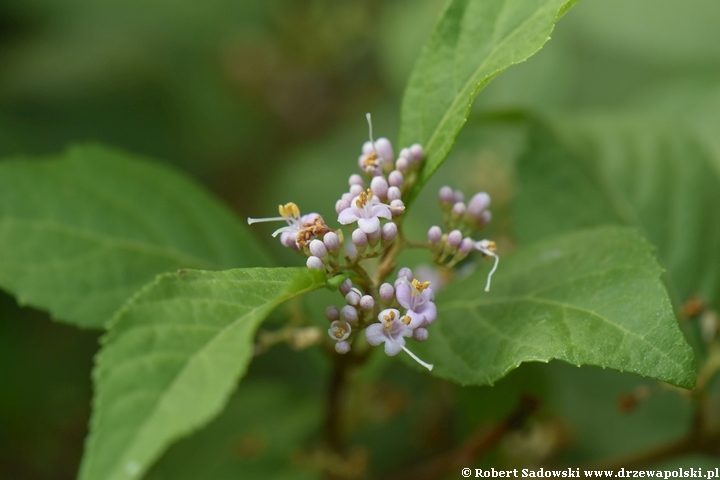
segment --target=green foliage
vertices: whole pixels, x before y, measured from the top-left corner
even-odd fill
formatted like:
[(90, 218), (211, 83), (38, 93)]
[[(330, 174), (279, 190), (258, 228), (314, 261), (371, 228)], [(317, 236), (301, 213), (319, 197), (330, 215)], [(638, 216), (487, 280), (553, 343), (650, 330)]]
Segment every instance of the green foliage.
[(106, 337), (94, 371), (95, 393), (91, 430), (81, 468), (79, 479), (116, 479), (139, 478), (171, 442), (206, 423), (221, 411), (251, 359), (255, 330), (273, 308), (288, 299), (323, 286), (325, 278), (304, 268), (292, 269), (239, 269), (220, 272), (189, 271), (162, 275), (133, 298), (115, 317)]
[(497, 75), (512, 65), (524, 61), (538, 51), (548, 40), (556, 22), (577, 0), (539, 0), (530, 2), (521, 0), (452, 0), (448, 6), (416, 63), (409, 80), (402, 103), (399, 145), (405, 146), (417, 142), (423, 145), (427, 156), (419, 181), (406, 204), (411, 201), (451, 151), (457, 136), (468, 117), (473, 99)]
[(242, 387), (230, 400), (223, 413), (199, 433), (174, 445), (147, 474), (146, 480), (195, 480), (201, 478), (217, 480), (232, 480), (242, 478), (273, 479), (308, 479), (317, 478), (317, 472), (300, 468), (289, 461), (308, 437), (314, 434), (321, 422), (321, 400), (303, 389), (292, 388), (280, 383), (251, 381), (243, 383)]
[(432, 338), (417, 349), (421, 357), (436, 365), (433, 374), (464, 384), (492, 384), (523, 362), (558, 359), (577, 365), (595, 365), (655, 378), (686, 388), (692, 388), (695, 381), (695, 366), (692, 352), (678, 327), (665, 289), (660, 281), (661, 269), (654, 258), (652, 246), (631, 229), (606, 228), (586, 231), (553, 238), (525, 248), (503, 258), (490, 293), (483, 293), (486, 270), (480, 270), (436, 297), (440, 319), (433, 325)]
[(102, 147), (89, 146), (73, 148), (59, 158), (41, 160), (21, 159), (4, 161), (0, 165), (0, 286), (17, 296), (19, 302), (48, 310), (57, 319), (83, 327), (101, 328), (128, 297), (158, 274), (183, 268), (217, 269), (268, 265), (267, 258), (233, 214), (195, 182), (175, 171), (147, 160)]
[(537, 125), (532, 131), (529, 148), (520, 161), (518, 170), (522, 189), (515, 208), (517, 233), (521, 240), (531, 240), (574, 229), (606, 224), (630, 225), (640, 229), (657, 247), (660, 259), (669, 272), (674, 289), (683, 301), (695, 293), (708, 300), (720, 301), (720, 272), (716, 266), (720, 260), (720, 223), (716, 222), (720, 207), (720, 168), (715, 155), (708, 144), (680, 125), (644, 116), (612, 114), (579, 117), (571, 116), (554, 118), (546, 127)]

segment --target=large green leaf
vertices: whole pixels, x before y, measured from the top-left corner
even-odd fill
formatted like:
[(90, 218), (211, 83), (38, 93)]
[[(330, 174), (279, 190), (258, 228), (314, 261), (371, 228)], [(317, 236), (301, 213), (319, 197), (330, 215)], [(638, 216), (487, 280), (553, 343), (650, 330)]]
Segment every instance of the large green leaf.
[(556, 237), (522, 249), (502, 259), (490, 293), (483, 292), (487, 270), (482, 269), (437, 296), (439, 317), (433, 327), (428, 341), (415, 347), (422, 358), (435, 364), (433, 374), (464, 384), (491, 384), (523, 362), (559, 359), (575, 365), (595, 365), (655, 378), (687, 388), (694, 386), (695, 369), (692, 351), (679, 329), (666, 291), (660, 280), (662, 270), (653, 256), (653, 247), (632, 229), (608, 227)]
[(521, 193), (516, 204), (515, 217), (518, 236), (523, 240), (531, 240), (574, 229), (605, 224), (623, 224), (639, 228), (658, 248), (658, 256), (670, 275), (674, 289), (682, 301), (697, 293), (707, 300), (720, 301), (720, 215), (720, 163), (714, 150), (677, 122), (666, 124), (648, 117), (633, 117), (625, 115), (595, 115), (597, 116), (556, 118), (552, 121), (553, 129), (538, 126), (533, 129), (527, 154), (518, 163)]
[(83, 327), (102, 327), (127, 298), (158, 274), (183, 268), (221, 269), (269, 265), (266, 257), (234, 215), (200, 186), (186, 177), (162, 165), (99, 146), (74, 147), (59, 158), (43, 160), (16, 159), (0, 162), (0, 286), (17, 296), (19, 302), (48, 310), (55, 318)]
[(427, 157), (420, 177), (409, 199), (410, 202), (450, 152), (460, 131), (468, 116), (473, 99), (493, 78), (511, 65), (524, 61), (538, 51), (548, 41), (556, 21), (578, 0), (452, 0), (442, 15), (430, 39), (424, 48), (411, 74), (401, 108), (400, 146), (418, 142), (424, 146)]
[(91, 430), (81, 468), (80, 479), (101, 480), (139, 478), (159, 456), (170, 443), (206, 423), (220, 412), (250, 361), (255, 330), (271, 310), (283, 301), (324, 285), (324, 275), (304, 268), (280, 268), (276, 269), (239, 269), (220, 272), (189, 271), (182, 273), (162, 275), (130, 301), (114, 318), (94, 370), (95, 393)]
[(318, 395), (319, 391), (309, 392), (278, 383), (260, 382), (250, 380), (231, 398), (222, 414), (200, 432), (173, 445), (157, 464), (147, 473), (146, 480), (195, 480), (205, 478), (214, 480), (261, 479), (309, 479), (318, 478), (318, 473), (291, 461), (294, 454), (300, 454), (308, 438), (315, 435), (321, 426), (323, 403)]

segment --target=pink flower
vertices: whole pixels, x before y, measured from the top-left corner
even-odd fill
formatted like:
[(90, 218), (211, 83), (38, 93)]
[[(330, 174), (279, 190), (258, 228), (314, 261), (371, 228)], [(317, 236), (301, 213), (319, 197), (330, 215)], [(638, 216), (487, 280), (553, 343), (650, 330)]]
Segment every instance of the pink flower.
[(341, 211), (338, 217), (338, 222), (345, 225), (357, 222), (360, 229), (367, 234), (374, 234), (380, 230), (380, 218), (391, 219), (392, 214), (388, 206), (380, 202), (378, 198), (374, 196), (370, 188), (366, 192), (362, 192), (351, 201), (351, 206)]

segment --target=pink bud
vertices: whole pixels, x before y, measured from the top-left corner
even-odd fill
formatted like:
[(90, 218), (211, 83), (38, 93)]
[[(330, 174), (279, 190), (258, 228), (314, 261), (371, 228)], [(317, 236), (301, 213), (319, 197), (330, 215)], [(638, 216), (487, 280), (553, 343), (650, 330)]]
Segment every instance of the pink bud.
[(393, 241), (398, 231), (397, 226), (394, 222), (389, 222), (383, 225), (381, 234), (383, 242), (389, 242)]
[(315, 239), (310, 242), (309, 247), (310, 252), (315, 256), (321, 259), (327, 256), (327, 249), (322, 240)]
[(343, 281), (339, 287), (340, 292), (344, 295), (345, 295), (350, 292), (353, 287), (352, 281), (348, 278)]
[(373, 297), (369, 295), (364, 295), (360, 300), (359, 304), (361, 309), (368, 312), (373, 310), (375, 301)]
[(410, 151), (412, 155), (413, 160), (417, 161), (418, 162), (423, 160), (424, 158), (424, 151), (423, 147), (419, 144), (415, 143), (417, 144), (413, 144), (410, 148)]
[(466, 208), (465, 204), (461, 202), (458, 202), (453, 205), (452, 211), (453, 215), (458, 216), (462, 216), (466, 213)]
[(360, 185), (364, 190), (365, 186), (365, 183), (363, 179), (360, 175), (356, 174), (352, 174), (349, 178), (349, 186), (356, 185)]
[(394, 161), (394, 154), (393, 149), (391, 143), (387, 138), (381, 137), (375, 142), (375, 146), (377, 150), (378, 155), (383, 159), (383, 163), (390, 162)]
[(402, 187), (404, 179), (404, 178), (401, 172), (397, 170), (394, 170), (389, 174), (388, 181), (391, 186), (398, 187)]
[(328, 250), (332, 252), (338, 250), (340, 245), (339, 239), (338, 235), (334, 232), (327, 232), (323, 238), (323, 242)]
[(374, 194), (377, 195), (380, 200), (386, 200), (388, 193), (388, 187), (389, 189), (388, 183), (384, 177), (380, 176), (374, 176), (371, 182), (371, 189)]
[(340, 315), (338, 308), (335, 306), (328, 306), (325, 310), (325, 314), (326, 318), (330, 321), (335, 321), (339, 319), (339, 315)]
[(464, 254), (467, 254), (474, 249), (474, 241), (469, 237), (465, 237), (462, 241), (459, 247), (459, 251)]
[(338, 341), (335, 345), (335, 349), (337, 353), (342, 355), (347, 354), (350, 350), (350, 344), (346, 341)]
[(394, 288), (391, 284), (387, 283), (383, 283), (380, 287), (379, 292), (381, 298), (385, 303), (389, 303), (393, 301), (395, 293)]
[(358, 228), (352, 232), (352, 241), (355, 246), (359, 248), (365, 247), (368, 243), (368, 239), (367, 234)]
[(399, 188), (395, 186), (393, 186), (388, 188), (387, 194), (387, 198), (392, 201), (393, 200), (399, 200), (401, 197), (401, 192)]
[(442, 231), (439, 226), (432, 226), (428, 231), (427, 237), (429, 242), (433, 243), (433, 244), (438, 242), (441, 240), (442, 236)]
[(357, 310), (353, 306), (347, 305), (342, 308), (340, 315), (345, 321), (352, 322), (357, 321), (358, 317)]
[(449, 233), (447, 238), (447, 242), (450, 246), (455, 247), (459, 246), (462, 241), (462, 233), (458, 230), (453, 230), (453, 231)]
[(396, 165), (396, 169), (401, 172), (407, 171), (409, 167), (409, 163), (408, 159), (404, 157), (401, 157), (397, 160)]
[(442, 203), (453, 203), (454, 198), (453, 191), (450, 186), (443, 186), (439, 191), (439, 201)]
[(490, 205), (491, 200), (489, 195), (484, 192), (480, 192), (473, 196), (468, 204), (467, 210), (469, 214), (479, 219), (482, 214)]
[(420, 342), (424, 342), (428, 337), (428, 333), (427, 329), (420, 327), (416, 328), (413, 332), (413, 337), (416, 341)]
[(307, 258), (306, 264), (309, 269), (320, 270), (324, 270), (324, 265), (321, 259), (315, 256), (311, 256)]

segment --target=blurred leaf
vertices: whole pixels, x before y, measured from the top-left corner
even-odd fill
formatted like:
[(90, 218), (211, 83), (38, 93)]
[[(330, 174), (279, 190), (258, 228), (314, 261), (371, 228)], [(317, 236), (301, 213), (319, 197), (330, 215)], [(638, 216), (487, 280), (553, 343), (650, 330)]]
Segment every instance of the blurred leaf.
[(638, 227), (658, 248), (658, 255), (668, 272), (681, 301), (696, 293), (707, 300), (720, 301), (720, 272), (716, 267), (720, 259), (720, 221), (717, 213), (720, 209), (720, 163), (713, 149), (677, 122), (667, 124), (652, 117), (624, 115), (560, 116), (552, 120), (552, 130), (539, 127), (532, 132), (528, 153), (520, 160), (518, 170), (522, 189), (516, 205), (516, 225), (519, 238), (528, 241), (575, 229), (605, 224), (623, 224)]
[(84, 327), (102, 327), (118, 307), (133, 293), (159, 273), (185, 268), (217, 269), (268, 264), (267, 258), (234, 215), (201, 187), (180, 173), (141, 158), (98, 146), (75, 147), (59, 158), (41, 161), (19, 159), (0, 162), (0, 285), (18, 297), (19, 302), (48, 310), (60, 320)]
[(204, 478), (216, 480), (245, 478), (280, 479), (294, 479), (317, 478), (317, 473), (291, 464), (291, 458), (318, 429), (320, 425), (323, 404), (320, 400), (306, 391), (288, 388), (285, 384), (262, 382), (247, 382), (230, 400), (224, 412), (204, 429), (191, 437), (174, 444), (146, 476), (146, 480), (193, 480)]
[(427, 157), (420, 177), (408, 201), (412, 200), (449, 153), (460, 130), (468, 117), (473, 99), (495, 76), (513, 64), (524, 61), (540, 49), (549, 38), (556, 21), (578, 0), (538, 0), (531, 2), (519, 0), (453, 0), (445, 10), (432, 36), (424, 48), (410, 77), (401, 108), (400, 140), (398, 145), (404, 146), (417, 142), (423, 145)]
[(107, 334), (94, 371), (95, 393), (91, 430), (81, 468), (80, 480), (139, 478), (172, 442), (200, 427), (219, 414), (250, 361), (255, 330), (273, 308), (288, 299), (318, 288), (324, 284), (324, 275), (302, 268), (279, 269), (239, 269), (220, 272), (189, 271), (184, 273), (162, 275), (144, 289), (117, 314)]
[(595, 365), (655, 378), (686, 388), (692, 388), (695, 382), (695, 369), (693, 355), (677, 325), (666, 291), (659, 279), (662, 271), (652, 254), (652, 246), (631, 229), (604, 228), (565, 235), (524, 248), (502, 259), (490, 293), (483, 293), (486, 270), (478, 271), (452, 288), (443, 291), (436, 297), (440, 319), (433, 328), (430, 340), (416, 347), (421, 358), (436, 365), (432, 374), (464, 384), (491, 384), (523, 362), (558, 359), (577, 365)]

